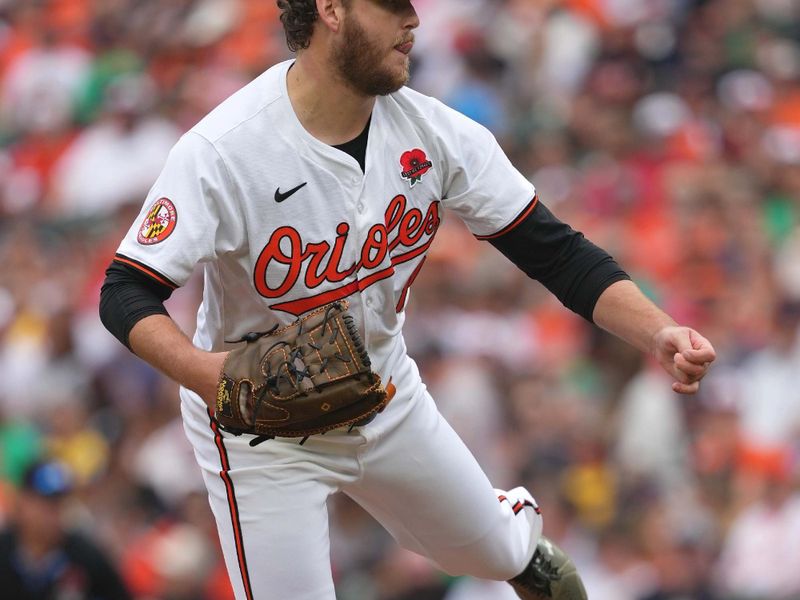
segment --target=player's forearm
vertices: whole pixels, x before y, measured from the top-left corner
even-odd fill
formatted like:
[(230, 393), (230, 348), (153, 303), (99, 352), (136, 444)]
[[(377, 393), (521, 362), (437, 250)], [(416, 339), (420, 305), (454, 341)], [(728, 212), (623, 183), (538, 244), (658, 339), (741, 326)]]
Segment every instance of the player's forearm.
[(630, 278), (606, 251), (598, 247), (568, 225), (556, 218), (542, 202), (535, 199), (536, 204), (532, 211), (509, 231), (488, 241), (530, 277), (540, 282), (568, 308), (588, 320), (592, 320), (592, 312), (601, 293), (613, 282)]
[(646, 297), (632, 281), (622, 280), (614, 283), (604, 290), (594, 307), (593, 320), (600, 327), (645, 352), (654, 353), (655, 335), (665, 327), (676, 325), (675, 321)]
[(197, 348), (170, 317), (163, 315), (151, 315), (137, 322), (130, 331), (129, 337), (130, 347), (135, 354), (175, 381), (199, 394), (207, 403), (212, 402), (215, 395), (219, 375), (224, 359), (225, 353), (210, 353)]

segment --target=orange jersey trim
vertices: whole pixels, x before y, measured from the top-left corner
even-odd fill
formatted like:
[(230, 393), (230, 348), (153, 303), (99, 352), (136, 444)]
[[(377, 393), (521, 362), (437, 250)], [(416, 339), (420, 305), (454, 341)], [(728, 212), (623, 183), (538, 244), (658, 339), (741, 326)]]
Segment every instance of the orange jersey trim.
[(116, 262), (132, 267), (160, 283), (174, 289), (180, 287), (150, 268), (134, 260), (119, 254), (116, 254), (113, 260)]
[(509, 232), (519, 225), (533, 210), (538, 203), (538, 194), (533, 199), (511, 223), (499, 231), (493, 234), (482, 236), (477, 235), (475, 236), (479, 241), (488, 240), (497, 238)]

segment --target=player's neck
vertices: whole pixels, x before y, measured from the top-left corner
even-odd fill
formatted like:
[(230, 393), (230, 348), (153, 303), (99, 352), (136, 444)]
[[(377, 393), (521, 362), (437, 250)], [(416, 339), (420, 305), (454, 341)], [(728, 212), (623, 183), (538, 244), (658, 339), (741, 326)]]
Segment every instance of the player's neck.
[(357, 137), (363, 130), (371, 114), (375, 101), (375, 97), (358, 94), (332, 74), (332, 70), (323, 63), (311, 52), (305, 51), (299, 55), (289, 72), (287, 78), (288, 95), (293, 108), (300, 122), (309, 133), (322, 142), (333, 145), (345, 143)]

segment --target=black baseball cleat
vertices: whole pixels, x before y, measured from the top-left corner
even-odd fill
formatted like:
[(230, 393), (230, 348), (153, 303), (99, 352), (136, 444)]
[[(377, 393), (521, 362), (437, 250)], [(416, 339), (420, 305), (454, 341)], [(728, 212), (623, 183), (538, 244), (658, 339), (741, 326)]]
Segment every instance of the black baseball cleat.
[(572, 560), (559, 548), (548, 539), (541, 536), (531, 561), (522, 573), (508, 581), (522, 600), (587, 600), (587, 595), (582, 581)]

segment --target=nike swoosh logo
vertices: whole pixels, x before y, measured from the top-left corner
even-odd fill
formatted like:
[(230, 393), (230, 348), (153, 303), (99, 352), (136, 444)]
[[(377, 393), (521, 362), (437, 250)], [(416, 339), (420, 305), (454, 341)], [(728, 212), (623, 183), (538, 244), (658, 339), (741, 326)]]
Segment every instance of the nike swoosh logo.
[(279, 187), (276, 189), (274, 197), (275, 201), (279, 203), (284, 201), (295, 193), (302, 188), (307, 185), (307, 182), (304, 182), (299, 185), (285, 192), (281, 192)]

